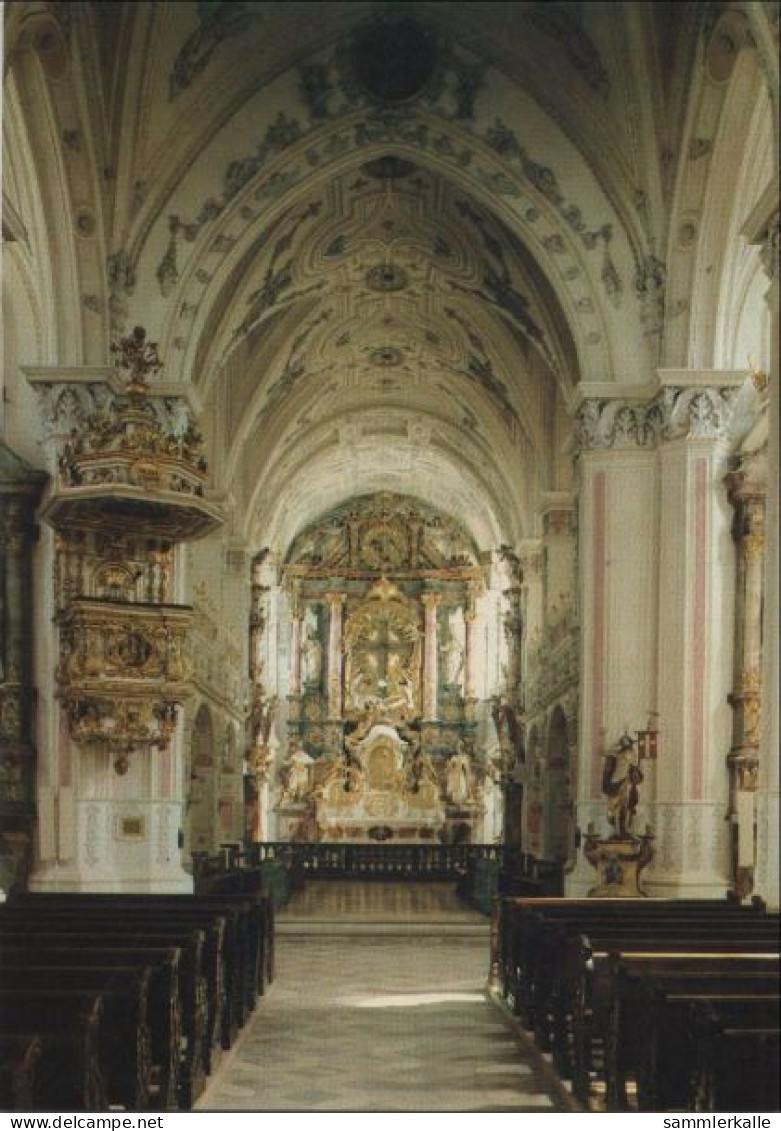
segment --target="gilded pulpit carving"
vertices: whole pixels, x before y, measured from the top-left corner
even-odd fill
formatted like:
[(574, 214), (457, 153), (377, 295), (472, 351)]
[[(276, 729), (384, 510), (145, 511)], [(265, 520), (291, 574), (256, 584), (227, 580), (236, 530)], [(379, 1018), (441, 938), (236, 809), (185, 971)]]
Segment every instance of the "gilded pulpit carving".
[[(170, 743), (176, 723), (177, 706), (188, 698), (192, 671), (189, 637), (193, 608), (171, 603), (175, 544), (202, 537), (218, 528), (224, 520), (218, 508), (205, 497), (206, 469), (201, 435), (186, 405), (154, 394), (147, 379), (162, 368), (155, 343), (148, 341), (144, 328), (138, 327), (111, 347), (119, 367), (127, 371), (127, 382), (112, 379), (89, 414), (64, 438), (59, 451), (57, 488), (44, 506), (42, 515), (57, 532), (54, 574), (56, 617), (60, 635), (60, 660), (57, 670), (57, 693), (74, 743), (108, 751), (119, 774), (127, 772), (129, 754), (154, 747), (163, 749)], [(57, 401), (67, 405), (67, 388)]]

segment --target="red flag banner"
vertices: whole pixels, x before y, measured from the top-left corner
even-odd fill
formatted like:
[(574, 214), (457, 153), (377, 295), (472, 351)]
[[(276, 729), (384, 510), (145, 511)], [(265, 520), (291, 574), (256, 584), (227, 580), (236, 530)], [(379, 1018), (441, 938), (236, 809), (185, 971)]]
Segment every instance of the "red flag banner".
[(658, 732), (654, 730), (637, 731), (638, 749), (639, 758), (656, 759), (658, 750)]

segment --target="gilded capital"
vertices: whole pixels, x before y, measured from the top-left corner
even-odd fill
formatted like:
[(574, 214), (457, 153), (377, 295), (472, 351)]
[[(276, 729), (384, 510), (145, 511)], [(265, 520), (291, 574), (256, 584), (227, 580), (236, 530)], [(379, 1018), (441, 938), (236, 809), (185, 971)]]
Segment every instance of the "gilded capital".
[(747, 563), (761, 560), (764, 550), (764, 534), (758, 531), (746, 535), (742, 538), (740, 543), (742, 556)]

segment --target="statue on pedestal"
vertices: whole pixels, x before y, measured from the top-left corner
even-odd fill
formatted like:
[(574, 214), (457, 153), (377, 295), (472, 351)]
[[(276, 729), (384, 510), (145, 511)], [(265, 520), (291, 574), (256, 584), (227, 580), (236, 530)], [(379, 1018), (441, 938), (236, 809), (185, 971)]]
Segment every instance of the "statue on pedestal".
[(463, 744), (459, 743), (458, 751), (448, 760), (446, 776), (446, 788), (448, 799), (453, 803), (459, 805), (465, 804), (472, 799), (471, 770), (470, 760), (464, 749)]
[(639, 798), (638, 786), (644, 779), (639, 764), (639, 757), (634, 741), (628, 734), (624, 734), (604, 756), (605, 760), (602, 777), (602, 789), (607, 799), (607, 817), (615, 836), (624, 837), (629, 834), (635, 814)]
[(443, 659), (445, 674), (445, 681), (447, 685), (454, 686), (460, 685), (464, 662), (464, 651), (456, 637), (451, 633), (440, 649)]
[(286, 803), (297, 802), (307, 800), (311, 790), (311, 767), (314, 760), (304, 749), (300, 748), (292, 754), (288, 763), (282, 770), (284, 784), (281, 800)]
[(302, 669), (302, 674), (305, 686), (319, 685), (322, 677), (323, 647), (318, 637), (316, 627), (310, 627), (301, 649)]
[(649, 827), (642, 836), (632, 835), (631, 829), (639, 801), (639, 786), (645, 778), (639, 766), (641, 757), (656, 757), (656, 731), (638, 731), (639, 747), (627, 732), (603, 754), (602, 789), (607, 801), (607, 815), (612, 831), (609, 837), (603, 838), (590, 826), (584, 841), (584, 856), (597, 870), (599, 882), (588, 894), (593, 897), (633, 897), (647, 895), (640, 884), (640, 874), (653, 857), (653, 834)]

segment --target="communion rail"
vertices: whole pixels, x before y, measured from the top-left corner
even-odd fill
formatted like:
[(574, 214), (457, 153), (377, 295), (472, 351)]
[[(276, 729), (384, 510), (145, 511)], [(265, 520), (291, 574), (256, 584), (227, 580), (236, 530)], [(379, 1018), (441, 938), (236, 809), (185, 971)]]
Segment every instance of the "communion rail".
[(372, 879), (397, 879), (444, 880), (457, 879), (479, 861), (491, 860), (499, 870), (503, 867), (504, 849), (502, 845), (488, 844), (442, 845), (399, 845), (356, 843), (311, 843), (262, 842), (250, 845), (244, 854), (250, 863), (259, 865), (266, 861), (279, 860), (307, 879)]
[(240, 869), (256, 869), (270, 863), (280, 863), (300, 879), (335, 878), (431, 879), (458, 880), (478, 870), (488, 868), (505, 881), (502, 886), (512, 890), (516, 881), (524, 881), (549, 887), (560, 870), (560, 866), (500, 844), (412, 845), (362, 843), (284, 842), (268, 841), (248, 845), (224, 844), (218, 856), (193, 853), (198, 873), (215, 873)]

